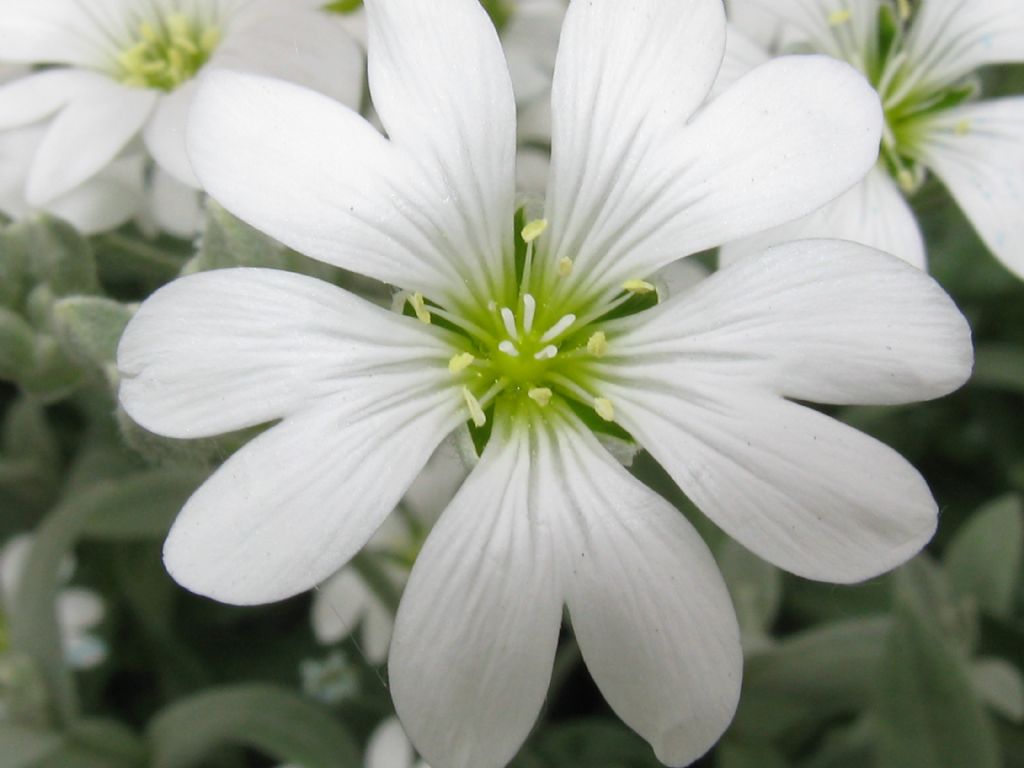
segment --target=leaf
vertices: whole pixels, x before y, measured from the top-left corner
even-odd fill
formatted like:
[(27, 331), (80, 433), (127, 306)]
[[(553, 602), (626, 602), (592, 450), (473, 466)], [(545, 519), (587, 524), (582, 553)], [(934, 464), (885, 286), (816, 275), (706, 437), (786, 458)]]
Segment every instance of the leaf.
[(977, 346), (975, 354), (975, 365), (971, 380), (971, 385), (995, 389), (1017, 394), (1024, 394), (1024, 348), (1015, 344), (991, 342)]
[(656, 768), (660, 765), (648, 744), (628, 729), (618, 723), (599, 719), (584, 719), (549, 728), (542, 733), (535, 753), (544, 765), (559, 768), (566, 766), (585, 766), (589, 768)]
[(792, 730), (821, 722), (841, 714), (856, 711), (870, 701), (873, 682), (883, 651), (889, 625), (888, 617), (871, 617), (838, 622), (795, 635), (767, 650), (750, 655), (745, 665), (743, 694), (733, 725), (733, 731), (740, 739), (756, 742), (770, 741)]
[(993, 728), (973, 692), (964, 659), (943, 641), (942, 637), (923, 621), (915, 610), (901, 601), (895, 610), (893, 626), (886, 644), (876, 702), (879, 732), (879, 768), (1000, 768), (1001, 762)]
[(68, 223), (47, 215), (41, 215), (18, 222), (9, 226), (6, 234), (13, 247), (21, 247), (26, 253), (33, 284), (47, 284), (55, 296), (99, 293), (99, 285), (93, 253), (87, 241)]
[(767, 745), (754, 746), (734, 744), (723, 742), (719, 747), (716, 753), (716, 767), (721, 768), (789, 768), (789, 764), (779, 752)]
[(62, 736), (57, 732), (21, 726), (11, 723), (0, 722), (0, 754), (3, 768), (29, 768), (48, 755), (57, 751), (62, 743)]
[(759, 558), (730, 538), (725, 538), (715, 550), (716, 560), (730, 592), (740, 626), (745, 650), (754, 651), (770, 642), (769, 631), (777, 616), (782, 596), (782, 572), (774, 566)]
[(33, 329), (25, 320), (13, 311), (0, 307), (0, 379), (11, 381), (19, 381), (24, 371), (34, 367), (34, 352), (35, 342)]
[(81, 506), (86, 509), (80, 536), (112, 540), (160, 539), (164, 537), (175, 517), (189, 497), (206, 477), (204, 473), (169, 468), (142, 471), (111, 482), (102, 483), (89, 490)]
[(977, 642), (979, 630), (976, 604), (957, 597), (945, 572), (927, 553), (923, 553), (893, 573), (894, 596), (896, 601), (915, 611), (919, 619), (938, 633), (952, 639), (965, 656), (973, 650)]
[(245, 684), (211, 690), (175, 703), (158, 714), (150, 723), (148, 734), (152, 749), (152, 768), (184, 768), (198, 764), (215, 748), (228, 744), (252, 747), (279, 761), (298, 764), (306, 768), (360, 768), (361, 759), (355, 745), (346, 730), (322, 708), (288, 690), (265, 684)]
[(972, 662), (969, 671), (971, 683), (979, 699), (994, 711), (1007, 719), (1017, 723), (1024, 722), (1024, 680), (1019, 670), (1007, 661), (997, 658), (981, 658)]
[(128, 322), (134, 313), (132, 308), (119, 302), (101, 297), (75, 296), (58, 300), (53, 308), (58, 336), (72, 355), (79, 359), (104, 369), (114, 364), (118, 342)]
[(945, 568), (956, 594), (972, 597), (981, 610), (997, 617), (1011, 618), (1015, 593), (1024, 560), (1024, 511), (1019, 496), (1007, 495), (989, 503), (977, 511), (957, 532), (945, 551)]

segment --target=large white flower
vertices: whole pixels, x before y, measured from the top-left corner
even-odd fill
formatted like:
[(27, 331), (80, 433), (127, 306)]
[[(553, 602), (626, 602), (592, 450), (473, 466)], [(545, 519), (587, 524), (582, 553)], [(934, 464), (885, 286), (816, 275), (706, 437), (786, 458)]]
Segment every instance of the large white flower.
[(894, 0), (729, 0), (730, 15), (737, 28), (731, 32), (724, 74), (727, 82), (778, 53), (815, 51), (847, 61), (865, 73), (880, 94), (885, 114), (881, 161), (864, 182), (809, 217), (722, 249), (725, 263), (773, 244), (804, 237), (835, 237), (862, 242), (894, 254), (918, 266), (925, 266), (925, 244), (912, 210), (903, 197), (919, 188), (929, 170), (942, 180), (994, 255), (1010, 270), (1024, 278), (1024, 108), (1024, 96), (977, 102), (970, 100), (979, 88), (970, 76), (983, 65), (1024, 61), (1024, 4), (1018, 0), (924, 0), (911, 4)]
[(378, 308), (332, 285), (296, 274), (252, 268), (207, 272), (173, 282), (145, 301), (120, 341), (121, 399), (131, 417), (165, 436), (198, 437), (280, 419), (226, 462), (187, 502), (164, 545), (167, 568), (187, 588), (232, 603), (281, 599), (320, 583), (366, 543), (447, 433), (467, 423), (483, 455), (423, 545), (402, 599), (390, 652), (390, 681), (398, 713), (417, 750), (436, 768), (490, 768), (510, 761), (541, 710), (566, 604), (584, 660), (613, 709), (671, 765), (685, 765), (707, 750), (729, 723), (739, 695), (741, 656), (737, 626), (723, 581), (703, 541), (677, 510), (634, 478), (604, 449), (594, 432), (637, 439), (710, 517), (756, 553), (802, 576), (845, 582), (867, 578), (905, 560), (928, 540), (936, 524), (936, 505), (920, 475), (891, 449), (793, 400), (845, 403), (896, 403), (939, 396), (962, 384), (972, 365), (968, 326), (930, 277), (892, 257), (850, 243), (812, 242), (777, 249), (718, 273), (655, 308), (647, 277), (670, 261), (809, 212), (854, 184), (875, 162), (882, 121), (876, 95), (853, 68), (827, 58), (771, 61), (700, 111), (722, 57), (726, 24), (719, 0), (576, 0), (566, 15), (554, 77), (552, 171), (542, 220), (514, 227), (515, 105), (497, 34), (476, 0), (370, 0), (369, 84), (387, 139), (349, 109), (317, 93), (275, 80), (219, 71), (205, 78), (188, 132), (191, 158), (207, 190), (235, 214), (304, 253), (409, 290), (406, 316)]
[(355, 43), (341, 33), (338, 20), (316, 9), (312, 2), (291, 0), (0, 0), (0, 61), (53, 65), (0, 87), (0, 130), (34, 128), (36, 140), (23, 181), (26, 206), (47, 209), (134, 150), (140, 140), (164, 172), (181, 185), (199, 187), (186, 155), (184, 140), (185, 120), (195, 92), (196, 74), (211, 69), (233, 69), (275, 76), (309, 85), (349, 104), (356, 104), (361, 93), (362, 57)]

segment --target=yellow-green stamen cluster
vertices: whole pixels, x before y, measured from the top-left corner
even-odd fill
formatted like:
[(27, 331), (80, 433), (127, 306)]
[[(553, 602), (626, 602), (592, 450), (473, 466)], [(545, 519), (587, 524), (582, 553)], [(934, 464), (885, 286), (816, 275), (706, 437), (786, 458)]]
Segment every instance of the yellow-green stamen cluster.
[(179, 12), (155, 21), (143, 21), (138, 28), (139, 40), (117, 57), (120, 81), (128, 86), (171, 91), (194, 76), (209, 59), (222, 38), (219, 27), (205, 25)]

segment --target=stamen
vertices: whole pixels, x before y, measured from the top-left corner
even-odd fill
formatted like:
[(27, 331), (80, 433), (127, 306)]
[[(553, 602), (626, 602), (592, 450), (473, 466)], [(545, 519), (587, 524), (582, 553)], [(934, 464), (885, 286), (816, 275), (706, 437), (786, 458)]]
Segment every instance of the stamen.
[(647, 281), (636, 279), (631, 279), (623, 283), (623, 289), (632, 293), (640, 295), (647, 294), (655, 290), (655, 286)]
[(535, 316), (536, 306), (536, 301), (531, 294), (527, 293), (523, 295), (524, 312), (523, 321), (523, 329), (525, 333), (531, 333)]
[(900, 18), (903, 21), (907, 21), (909, 18), (912, 12), (911, 6), (909, 0), (898, 0), (897, 4)]
[(534, 359), (541, 360), (552, 359), (557, 356), (558, 350), (554, 345), (548, 345), (534, 355)]
[(971, 121), (965, 118), (961, 120), (955, 125), (954, 130), (955, 134), (959, 136), (965, 136), (971, 131)]
[(576, 321), (576, 314), (569, 313), (556, 322), (540, 339), (540, 343), (546, 343), (551, 341), (558, 337), (565, 331)]
[(598, 331), (590, 336), (587, 343), (587, 351), (596, 357), (602, 357), (607, 353), (608, 345), (606, 335), (603, 331)]
[(519, 351), (512, 342), (508, 340), (504, 340), (498, 345), (498, 349), (502, 352), (512, 357), (519, 357)]
[(568, 277), (572, 272), (574, 264), (573, 260), (567, 257), (564, 257), (559, 260), (557, 272), (560, 277)]
[(465, 352), (455, 355), (451, 358), (448, 364), (448, 368), (451, 373), (456, 374), (468, 368), (475, 360), (475, 356), (468, 352)]
[(528, 244), (533, 242), (536, 239), (547, 229), (548, 223), (546, 219), (537, 219), (527, 222), (521, 231), (521, 236), (524, 242)]
[(849, 22), (852, 17), (852, 12), (848, 9), (839, 9), (830, 13), (827, 18), (827, 23), (832, 27), (837, 27)]
[(528, 396), (542, 407), (547, 406), (551, 401), (553, 394), (551, 389), (546, 387), (540, 387), (536, 388), (533, 388), (528, 391)]
[(486, 423), (486, 417), (479, 401), (467, 387), (462, 387), (462, 394), (473, 422), (476, 427), (483, 427)]
[(505, 329), (511, 339), (518, 340), (518, 332), (516, 327), (515, 318), (511, 310), (506, 307), (502, 307), (500, 313)]
[(409, 302), (413, 309), (417, 318), (422, 322), (426, 324), (431, 324), (431, 313), (426, 309), (425, 300), (421, 293), (417, 292), (409, 296)]
[(897, 182), (899, 186), (904, 192), (909, 193), (913, 191), (916, 185), (914, 175), (908, 168), (901, 168), (897, 174)]
[(613, 404), (607, 398), (596, 398), (594, 401), (594, 409), (599, 417), (608, 422), (613, 422), (615, 417), (614, 408)]

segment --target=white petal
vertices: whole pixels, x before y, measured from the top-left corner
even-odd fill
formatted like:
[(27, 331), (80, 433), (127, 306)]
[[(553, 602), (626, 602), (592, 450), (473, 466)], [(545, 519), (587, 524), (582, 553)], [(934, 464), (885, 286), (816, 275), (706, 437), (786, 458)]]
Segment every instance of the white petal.
[(280, 423), (239, 450), (191, 497), (175, 521), (164, 545), (164, 563), (175, 580), (193, 592), (234, 604), (257, 604), (283, 599), (313, 587), (346, 563), (369, 539), (430, 456), (435, 446), (460, 420), (458, 399), (447, 391), (417, 389), (415, 379), (391, 373), (353, 382), (350, 390)]
[(796, 240), (822, 238), (848, 240), (864, 244), (896, 256), (918, 268), (924, 269), (926, 265), (925, 243), (914, 213), (896, 185), (881, 166), (876, 166), (863, 181), (832, 202), (806, 217), (727, 245), (721, 249), (719, 259), (720, 266), (734, 263), (746, 255), (762, 251), (769, 247)]
[(372, 305), (324, 281), (283, 271), (260, 269), (230, 269), (195, 274), (175, 281), (157, 291), (146, 301), (124, 331), (118, 350), (118, 366), (122, 376), (120, 401), (130, 416), (147, 429), (172, 437), (203, 437), (270, 421), (302, 410), (315, 400), (349, 389), (350, 378), (412, 374), (415, 386), (441, 386), (450, 379), (445, 362), (452, 352), (428, 327)]
[(60, 591), (57, 600), (57, 613), (62, 632), (69, 635), (80, 633), (95, 626), (101, 622), (105, 614), (104, 603), (98, 594), (91, 590), (79, 587), (70, 587)]
[(455, 768), (500, 768), (510, 761), (526, 737), (541, 708), (548, 684), (561, 620), (562, 597), (551, 549), (551, 537), (532, 506), (548, 492), (538, 481), (527, 429), (504, 435), (496, 430), (480, 461), (430, 535), (415, 564), (400, 605), (389, 660), (390, 679), (396, 709), (416, 748), (432, 764)]
[(843, 63), (822, 57), (801, 56), (777, 58), (751, 72), (706, 107), (666, 145), (657, 165), (657, 183), (634, 191), (629, 200), (635, 205), (631, 220), (620, 219), (621, 206), (588, 236), (588, 243), (579, 253), (573, 274), (586, 293), (606, 285), (617, 291), (624, 281), (647, 275), (675, 259), (806, 215), (851, 187), (869, 171), (877, 159), (882, 118), (877, 95), (860, 74)]
[(522, 106), (549, 95), (557, 52), (560, 33), (567, 6), (566, 0), (518, 0), (511, 18), (501, 32), (501, 40), (507, 56), (517, 103)]
[(942, 114), (931, 126), (922, 151), (927, 164), (942, 180), (967, 215), (985, 243), (1003, 264), (1020, 277), (1024, 277), (1024, 137), (1024, 97), (1014, 97), (964, 106)]
[(727, 589), (707, 546), (681, 513), (628, 474), (581, 425), (578, 431), (562, 430), (550, 439), (557, 442), (558, 462), (554, 468), (565, 490), (555, 503), (565, 506), (554, 511), (566, 531), (563, 567), (573, 627), (586, 664), (606, 699), (619, 716), (651, 743), (659, 759), (668, 765), (685, 766), (706, 752), (719, 738), (732, 718), (739, 696), (742, 665), (739, 631)]
[(629, 387), (606, 385), (603, 392), (615, 404), (617, 420), (645, 446), (700, 509), (732, 537), (765, 560), (805, 578), (848, 584), (873, 577), (906, 561), (925, 545), (935, 530), (938, 510), (923, 479), (904, 459), (883, 444), (817, 412), (716, 375), (693, 370), (682, 384), (648, 376), (648, 390), (640, 382)]
[(5, 0), (0, 16), (0, 56), (7, 61), (34, 63), (68, 63), (103, 68), (119, 50), (118, 41), (112, 41), (101, 20), (107, 15), (96, 10), (104, 11), (109, 2), (97, 2), (83, 3), (78, 0)]
[(0, 130), (27, 125), (51, 116), (76, 96), (82, 88), (95, 87), (96, 83), (106, 82), (107, 78), (96, 73), (71, 69), (50, 69), (16, 79), (0, 87)]
[(17, 534), (8, 539), (0, 550), (0, 590), (2, 590), (3, 600), (9, 610), (13, 610), (15, 598), (20, 582), (21, 575), (26, 565), (31, 552), (33, 538), (32, 534)]
[[(551, 223), (546, 235), (551, 256), (546, 262), (553, 273), (562, 257), (572, 258), (584, 273), (615, 245), (631, 240), (630, 224), (662, 195), (668, 147), (709, 91), (721, 62), (725, 43), (725, 19), (720, 0), (619, 0), (610, 3), (580, 2), (571, 4), (565, 18), (552, 87), (552, 159), (545, 218)], [(674, 165), (669, 172), (680, 172)]]
[(824, 403), (893, 404), (936, 398), (959, 388), (970, 375), (973, 357), (968, 324), (950, 298), (931, 277), (893, 257), (854, 243), (838, 241), (803, 241), (775, 247), (710, 276), (690, 292), (619, 325), (632, 330), (616, 340), (614, 326), (607, 329), (611, 353), (621, 354), (630, 378), (656, 377), (678, 382), (672, 389), (684, 393), (691, 370), (738, 381), (787, 397)]
[(193, 188), (181, 183), (158, 167), (153, 170), (147, 203), (148, 207), (148, 217), (163, 231), (180, 238), (187, 239), (194, 237), (199, 231), (203, 218), (203, 205), (204, 195)]
[(411, 485), (403, 499), (403, 507), (422, 525), (432, 525), (451, 501), (468, 474), (468, 469), (459, 452), (454, 439), (449, 439), (440, 444), (421, 474)]
[(1024, 7), (1019, 0), (929, 0), (920, 4), (907, 39), (908, 60), (915, 76), (909, 78), (908, 85), (924, 88), (950, 83), (984, 65), (1024, 61)]
[(75, 189), (55, 199), (45, 207), (47, 211), (71, 223), (83, 234), (95, 234), (113, 230), (132, 219), (139, 212), (144, 200), (144, 158), (138, 155), (116, 159), (107, 167)]
[(297, 8), (294, 0), (259, 0), (245, 4), (231, 20), (226, 36), (208, 65), (269, 76), (309, 87), (353, 108), (358, 108), (362, 96), (365, 77), (365, 63), (360, 47), (347, 31), (342, 17), (311, 8)]
[(381, 665), (387, 660), (391, 637), (393, 633), (394, 621), (391, 610), (377, 599), (369, 604), (363, 620), (361, 636), (362, 652), (368, 662), (374, 665)]
[(157, 98), (153, 91), (126, 87), (109, 80), (98, 80), (88, 84), (53, 120), (35, 158), (27, 183), (27, 200), (34, 205), (42, 205), (71, 190), (110, 164), (115, 158), (138, 133), (152, 110)]
[[(866, 67), (864, 53), (877, 47), (879, 1), (873, 0), (727, 0), (730, 21), (762, 46), (777, 53), (785, 50), (808, 49), (856, 64), (862, 70)], [(839, 22), (835, 21), (837, 14), (843, 14)]]
[(368, 27), (368, 74), (374, 105), (389, 136), (421, 169), (430, 185), (425, 191), (435, 203), (432, 213), (438, 230), (454, 240), (456, 258), (466, 266), (466, 278), (492, 290), (502, 283), (505, 266), (504, 255), (512, 245), (512, 219), (515, 189), (515, 105), (510, 77), (493, 23), (476, 0), (378, 0), (367, 5)]
[(412, 746), (401, 725), (397, 718), (389, 718), (374, 730), (367, 745), (365, 761), (365, 768), (411, 768), (415, 757)]
[(207, 192), (238, 217), (306, 255), (444, 300), (465, 285), (465, 271), (454, 257), (459, 245), (430, 218), (446, 204), (429, 186), (435, 182), (353, 111), (313, 91), (275, 80), (221, 70), (205, 74), (192, 108), (188, 131), (188, 150), (195, 171)]
[(191, 166), (186, 149), (185, 133), (188, 115), (197, 87), (196, 80), (184, 84), (170, 93), (161, 96), (151, 117), (145, 126), (144, 135), (146, 147), (158, 165), (180, 183), (196, 189), (200, 186)]
[(727, 35), (725, 51), (721, 67), (715, 81), (710, 98), (716, 98), (737, 82), (740, 78), (768, 61), (771, 57), (762, 45), (749, 37), (735, 25), (730, 23), (727, 28)]

